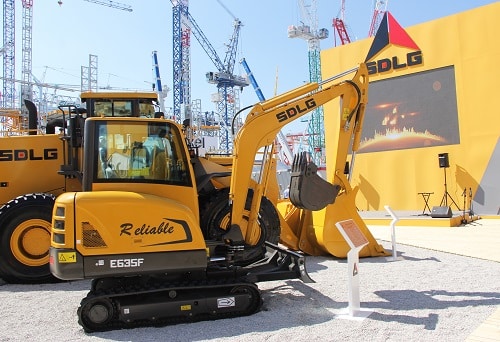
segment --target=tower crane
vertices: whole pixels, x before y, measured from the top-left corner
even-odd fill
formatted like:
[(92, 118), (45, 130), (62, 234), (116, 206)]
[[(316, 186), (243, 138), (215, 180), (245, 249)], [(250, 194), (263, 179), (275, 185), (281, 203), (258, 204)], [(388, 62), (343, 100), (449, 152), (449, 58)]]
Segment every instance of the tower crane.
[(117, 9), (123, 10), (131, 12), (132, 10), (131, 6), (114, 1), (108, 0), (110, 1), (91, 0), (83, 0), (87, 2), (103, 5)]
[(238, 87), (242, 88), (249, 85), (248, 81), (244, 78), (233, 74), (240, 29), (242, 25), (240, 20), (234, 17), (234, 30), (229, 42), (224, 61), (222, 61), (188, 10), (188, 0), (171, 0), (173, 7), (173, 56), (174, 114), (176, 118), (180, 117), (181, 105), (184, 104), (185, 112), (184, 119), (191, 119), (190, 106), (190, 36), (191, 32), (217, 68), (218, 72), (208, 72), (206, 76), (209, 83), (216, 84), (218, 89), (217, 104), (217, 113), (221, 117), (220, 148), (227, 153), (232, 152), (232, 135), (229, 128), (238, 106), (237, 93), (234, 88)]
[(188, 25), (188, 0), (171, 0), (172, 5), (173, 25), (173, 120), (180, 120), (182, 108), (184, 109), (182, 115), (186, 119), (191, 119), (191, 113), (190, 109), (191, 101), (190, 72), (190, 43), (191, 31)]
[[(21, 68), (23, 82), (21, 85), (21, 100), (33, 100), (33, 88), (31, 84), (32, 78), (32, 34), (33, 12), (33, 0), (22, 0), (22, 9), (23, 7), (22, 16), (22, 70)], [(22, 114), (27, 115), (27, 109), (25, 108), (24, 101), (21, 101)]]
[(368, 38), (374, 36), (381, 22), (383, 17), (387, 10), (388, 0), (374, 0), (373, 13), (372, 19), (369, 30), (368, 34)]
[(15, 96), (15, 81), (14, 83), (15, 75), (15, 5), (14, 0), (4, 0), (3, 3), (3, 49), (3, 79), (4, 77), (2, 92), (3, 95), (1, 107), (5, 108), (14, 108)]
[(341, 0), (341, 4), (340, 15), (333, 19), (333, 23), (332, 25), (335, 29), (336, 32), (339, 37), (340, 43), (343, 45), (347, 44), (351, 42), (351, 39), (347, 31), (347, 28), (345, 24), (345, 0)]
[(160, 108), (160, 111), (166, 115), (165, 100), (165, 96), (166, 98), (168, 90), (166, 87), (164, 90), (161, 80), (158, 60), (157, 51), (153, 51), (152, 55), (153, 59), (154, 76), (155, 80), (154, 88), (156, 88), (156, 91), (158, 95)]
[[(15, 102), (15, 40), (15, 0), (3, 0), (3, 54), (3, 88), (2, 86), (3, 94), (1, 106), (5, 108), (12, 108), (16, 107)], [(24, 99), (32, 99), (33, 95), (32, 68), (32, 41), (33, 19), (33, 0), (22, 0), (22, 68), (21, 97)], [(86, 1), (128, 11), (133, 11), (129, 6), (113, 1), (89, 0), (83, 0)], [(62, 0), (58, 0), (58, 4), (62, 6)]]
[[(302, 38), (308, 42), (309, 72), (311, 82), (321, 82), (320, 39), (328, 38), (328, 30), (324, 28), (317, 30), (318, 22), (316, 12), (316, 0), (311, 0), (310, 3), (306, 3), (306, 0), (298, 0), (301, 9), (302, 17), (302, 25), (298, 26), (293, 25), (288, 27), (288, 38)], [(325, 145), (324, 132), (323, 107), (321, 106), (314, 110), (310, 116), (308, 127), (308, 137), (309, 151), (314, 162), (318, 165), (324, 165), (324, 151)]]
[[(97, 0), (82, 0), (88, 2), (102, 5), (117, 9), (123, 10), (131, 12), (132, 10), (131, 6), (114, 1), (108, 0), (109, 1)], [(63, 0), (58, 0), (58, 4), (61, 5), (63, 4)]]

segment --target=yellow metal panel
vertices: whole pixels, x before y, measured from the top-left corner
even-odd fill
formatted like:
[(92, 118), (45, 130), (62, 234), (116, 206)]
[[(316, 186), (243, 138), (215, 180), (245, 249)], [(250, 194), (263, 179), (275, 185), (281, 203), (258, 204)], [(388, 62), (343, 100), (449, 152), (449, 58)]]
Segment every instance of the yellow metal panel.
[[(115, 254), (126, 253), (157, 252), (190, 250), (206, 248), (203, 235), (197, 221), (197, 215), (187, 207), (173, 200), (153, 195), (122, 191), (95, 191), (76, 193), (76, 206), (77, 218), (75, 216), (77, 249), (85, 255)], [(85, 246), (84, 235), (86, 229), (98, 232), (100, 240), (106, 245)]]
[(0, 187), (0, 203), (4, 203), (22, 194), (38, 192), (48, 192), (56, 194), (60, 194), (63, 190), (65, 183), (65, 178), (57, 173), (63, 163), (62, 142), (59, 135), (26, 135), (18, 136), (4, 137), (0, 138), (0, 181), (2, 185)]

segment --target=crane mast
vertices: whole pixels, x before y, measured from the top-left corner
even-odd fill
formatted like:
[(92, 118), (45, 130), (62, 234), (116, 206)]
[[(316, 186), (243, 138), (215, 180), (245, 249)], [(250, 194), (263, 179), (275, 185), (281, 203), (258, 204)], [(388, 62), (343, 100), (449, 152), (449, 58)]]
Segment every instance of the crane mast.
[[(233, 138), (231, 130), (232, 120), (239, 109), (239, 92), (234, 87), (242, 88), (249, 85), (248, 81), (243, 77), (237, 76), (233, 74), (237, 49), (237, 45), (239, 36), (240, 29), (242, 25), (241, 21), (236, 18), (234, 20), (234, 29), (233, 34), (230, 39), (224, 61), (222, 66), (218, 66), (218, 72), (207, 72), (207, 81), (217, 86), (218, 92), (216, 100), (217, 106), (217, 112), (222, 119), (223, 126), (221, 132), (219, 144), (221, 149), (226, 153), (231, 153), (233, 148)], [(237, 121), (237, 127), (242, 125), (242, 121)]]
[(166, 96), (166, 91), (164, 91), (162, 84), (160, 75), (158, 59), (157, 55), (157, 51), (153, 51), (152, 55), (153, 59), (154, 76), (155, 82), (156, 91), (158, 95), (159, 101), (160, 109), (162, 113), (166, 114), (164, 101)]
[[(187, 25), (188, 5), (188, 0), (172, 0), (172, 12), (173, 18), (172, 22), (173, 28), (173, 120), (179, 120), (183, 117), (189, 119), (191, 118), (190, 111), (191, 96), (190, 77), (190, 38), (191, 34), (190, 29)], [(184, 104), (184, 112), (181, 116), (181, 108)]]
[(372, 19), (369, 30), (368, 35), (370, 37), (374, 36), (381, 22), (383, 17), (387, 10), (387, 8), (388, 0), (375, 0), (373, 8), (374, 7)]
[[(1, 52), (3, 59), (3, 82), (1, 103), (0, 106), (4, 108), (12, 108), (16, 107), (15, 82), (16, 84), (15, 65), (15, 0), (3, 0), (3, 45)], [(32, 100), (33, 96), (32, 67), (33, 7), (34, 0), (22, 0), (22, 56), (21, 99), (27, 99)], [(88, 0), (83, 0), (85, 1), (128, 11), (132, 11), (131, 7), (114, 1)], [(62, 0), (58, 0), (59, 5), (62, 5)]]
[(2, 102), (1, 106), (4, 108), (14, 108), (15, 96), (15, 81), (14, 83), (15, 75), (15, 4), (14, 0), (3, 0), (3, 46), (2, 50), (3, 54), (3, 81)]
[(23, 7), (22, 16), (22, 78), (23, 82), (21, 86), (21, 105), (23, 116), (28, 114), (24, 104), (25, 99), (32, 101), (33, 97), (33, 88), (31, 84), (32, 77), (32, 36), (33, 14), (33, 0), (22, 0), (22, 9)]
[(332, 25), (335, 29), (336, 32), (339, 37), (340, 43), (343, 45), (347, 44), (351, 42), (351, 39), (347, 31), (347, 29), (345, 23), (345, 0), (341, 0), (341, 4), (340, 15), (333, 19), (333, 23)]
[(217, 113), (221, 119), (221, 126), (219, 146), (226, 153), (232, 153), (232, 135), (230, 131), (231, 122), (239, 106), (238, 94), (234, 87), (244, 87), (250, 84), (245, 78), (233, 75), (239, 33), (242, 25), (240, 20), (234, 18), (234, 30), (229, 42), (227, 51), (223, 62), (205, 35), (189, 12), (187, 0), (172, 0), (173, 8), (173, 81), (174, 115), (177, 119), (181, 117), (181, 106), (184, 105), (185, 109), (184, 119), (192, 119), (190, 108), (191, 103), (190, 70), (190, 38), (191, 32), (219, 71), (215, 72), (208, 72), (206, 76), (209, 83), (217, 84), (218, 92), (216, 100), (217, 106)]
[[(316, 11), (316, 1), (313, 0), (308, 3), (304, 0), (298, 0), (302, 15), (302, 20), (303, 24), (299, 26), (288, 26), (288, 38), (300, 38), (306, 40), (308, 44), (309, 71), (310, 81), (320, 83), (321, 79), (320, 41), (328, 37), (328, 30), (324, 28), (317, 30), (318, 23)], [(324, 151), (325, 147), (323, 109), (321, 105), (311, 113), (307, 129), (308, 131), (308, 137), (309, 151), (314, 162), (318, 165), (325, 165)]]

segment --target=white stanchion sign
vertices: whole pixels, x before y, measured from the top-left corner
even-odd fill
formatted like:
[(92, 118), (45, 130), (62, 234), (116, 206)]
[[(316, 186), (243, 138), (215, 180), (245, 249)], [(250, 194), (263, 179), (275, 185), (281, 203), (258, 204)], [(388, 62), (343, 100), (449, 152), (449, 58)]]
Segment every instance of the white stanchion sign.
[(391, 260), (394, 261), (398, 260), (397, 253), (396, 234), (395, 229), (395, 225), (399, 220), (399, 218), (390, 207), (391, 206), (385, 205), (384, 207), (389, 213), (393, 219), (390, 224), (391, 230), (392, 251), (392, 256)]
[(348, 312), (351, 317), (360, 316), (367, 317), (372, 311), (368, 312), (361, 312), (360, 306), (359, 289), (359, 272), (358, 268), (359, 260), (359, 251), (370, 242), (367, 239), (353, 219), (343, 221), (337, 222), (336, 226), (351, 249), (347, 254), (348, 264), (348, 289), (349, 303)]

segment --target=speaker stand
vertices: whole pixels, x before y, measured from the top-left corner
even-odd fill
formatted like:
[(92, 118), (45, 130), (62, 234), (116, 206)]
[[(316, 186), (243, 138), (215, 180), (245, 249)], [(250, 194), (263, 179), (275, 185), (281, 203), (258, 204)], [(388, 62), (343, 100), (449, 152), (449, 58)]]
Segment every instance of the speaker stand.
[(444, 181), (445, 179), (444, 185), (445, 191), (443, 196), (441, 202), (440, 206), (448, 206), (448, 197), (449, 197), (452, 203), (456, 206), (459, 211), (461, 210), (460, 208), (454, 200), (447, 190), (447, 183), (446, 168), (442, 168), (444, 169)]

